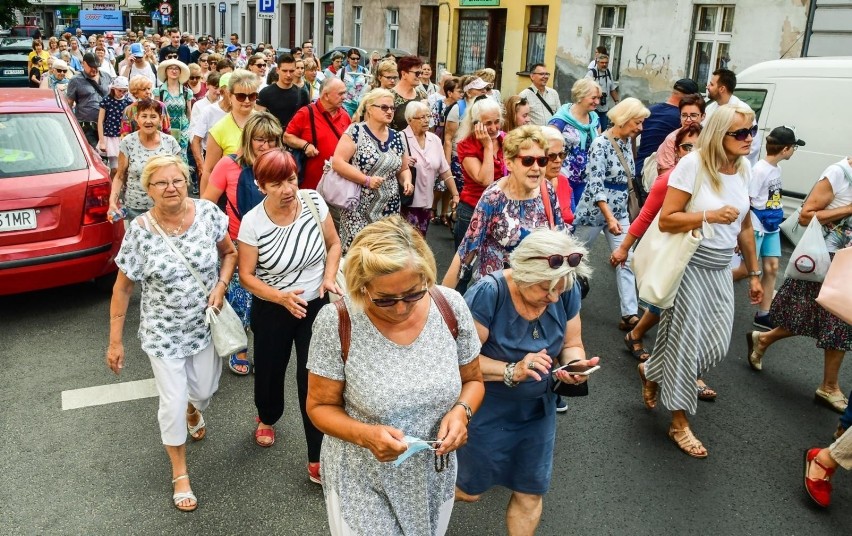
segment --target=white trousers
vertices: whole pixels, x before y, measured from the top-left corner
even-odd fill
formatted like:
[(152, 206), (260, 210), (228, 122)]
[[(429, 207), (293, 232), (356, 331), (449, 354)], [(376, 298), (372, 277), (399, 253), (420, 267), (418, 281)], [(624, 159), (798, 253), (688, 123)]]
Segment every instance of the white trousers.
[(208, 406), (213, 394), (217, 391), (222, 370), (221, 358), (216, 354), (212, 343), (204, 349), (190, 357), (178, 359), (162, 359), (149, 356), (159, 395), (159, 404), (158, 417), (163, 445), (178, 446), (185, 444), (188, 431), (186, 413), (189, 401), (199, 411), (205, 410)]

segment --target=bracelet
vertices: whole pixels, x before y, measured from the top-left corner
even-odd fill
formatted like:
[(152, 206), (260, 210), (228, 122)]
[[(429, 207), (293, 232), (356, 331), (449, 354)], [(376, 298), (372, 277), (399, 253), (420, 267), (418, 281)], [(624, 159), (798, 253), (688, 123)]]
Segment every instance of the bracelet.
[(310, 144), (310, 142), (306, 142), (302, 148), (302, 151), (305, 151)]
[(367, 175), (365, 175), (365, 185), (369, 190), (371, 187), (371, 177)]
[(125, 314), (118, 314), (120, 315), (115, 315), (110, 317), (110, 320), (114, 320), (120, 318), (125, 317)]
[(503, 383), (509, 387), (515, 387), (520, 383), (513, 380), (514, 371), (517, 363), (507, 363), (504, 371), (503, 378)]
[(758, 270), (756, 271), (752, 271), (748, 272), (748, 276), (751, 277), (758, 277), (762, 276), (763, 272), (762, 270)]
[(455, 403), (453, 407), (458, 406), (462, 406), (464, 409), (468, 424), (469, 424), (471, 420), (473, 415), (471, 407), (465, 402), (460, 400)]
[(702, 221), (706, 223), (707, 223), (706, 212), (706, 210), (703, 211), (703, 216)]
[(227, 282), (223, 279), (220, 278), (217, 282), (218, 283), (216, 284), (221, 283), (227, 288), (229, 286)]

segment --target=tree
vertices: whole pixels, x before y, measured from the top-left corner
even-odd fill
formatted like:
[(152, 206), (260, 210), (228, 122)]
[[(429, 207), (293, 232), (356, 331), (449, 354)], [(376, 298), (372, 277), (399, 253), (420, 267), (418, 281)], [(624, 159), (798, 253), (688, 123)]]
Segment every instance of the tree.
[[(153, 11), (157, 11), (163, 0), (141, 0), (140, 2), (143, 10), (149, 13)], [(178, 4), (177, 0), (168, 0), (172, 7), (171, 22), (169, 27), (179, 27)], [(160, 22), (161, 34), (163, 25)]]
[(30, 7), (30, 2), (26, 0), (0, 0), (0, 27), (9, 28), (19, 23), (15, 10), (17, 9), (22, 11)]

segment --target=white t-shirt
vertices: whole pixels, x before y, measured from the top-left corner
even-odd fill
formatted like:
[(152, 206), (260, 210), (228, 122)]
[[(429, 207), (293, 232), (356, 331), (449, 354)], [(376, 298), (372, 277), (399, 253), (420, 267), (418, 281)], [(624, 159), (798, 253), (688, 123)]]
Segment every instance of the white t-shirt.
[[(191, 136), (197, 136), (202, 139), (202, 149), (206, 152), (208, 134), (210, 129), (219, 121), (229, 113), (225, 111), (218, 104), (212, 105), (202, 108), (201, 112), (194, 111), (190, 126), (190, 130)], [(196, 104), (196, 106), (203, 101), (210, 101), (206, 98)]]
[[(732, 224), (711, 224), (716, 235), (712, 238), (704, 238), (700, 244), (705, 247), (716, 249), (725, 249), (734, 248), (737, 244), (737, 236), (741, 230), (742, 222), (749, 210), (750, 206), (747, 185), (750, 179), (750, 167), (746, 166), (746, 176), (720, 174), (723, 184), (721, 192), (715, 191), (709, 181), (709, 176), (705, 178), (690, 210), (696, 212), (715, 210), (727, 205), (735, 207), (740, 212), (738, 217)], [(701, 166), (698, 152), (693, 152), (682, 158), (672, 172), (669, 178), (668, 186), (691, 194)]]
[[(299, 215), (294, 222), (286, 226), (278, 226), (270, 219), (262, 202), (245, 214), (241, 222), (238, 238), (239, 242), (259, 248), (256, 275), (263, 282), (279, 290), (288, 290), (301, 289), (305, 292), (299, 296), (308, 302), (319, 297), (319, 290), (325, 270), (325, 246), (321, 230), (317, 225), (310, 209), (299, 195), (296, 195), (301, 207)], [(310, 196), (317, 208), (321, 221), (325, 221), (328, 214), (328, 206), (315, 190), (302, 190)]]
[[(781, 171), (779, 167), (771, 164), (765, 160), (761, 160), (752, 167), (752, 175), (748, 187), (751, 206), (757, 209), (782, 209), (782, 188)], [(752, 212), (751, 217), (754, 230), (760, 232), (766, 232), (758, 217)]]
[[(834, 193), (834, 198), (826, 208), (833, 209), (852, 204), (852, 184), (846, 176), (848, 173), (852, 178), (852, 168), (849, 164), (848, 160), (844, 157), (841, 161), (831, 165), (820, 175), (828, 180)], [(844, 168), (846, 173), (844, 175)]]

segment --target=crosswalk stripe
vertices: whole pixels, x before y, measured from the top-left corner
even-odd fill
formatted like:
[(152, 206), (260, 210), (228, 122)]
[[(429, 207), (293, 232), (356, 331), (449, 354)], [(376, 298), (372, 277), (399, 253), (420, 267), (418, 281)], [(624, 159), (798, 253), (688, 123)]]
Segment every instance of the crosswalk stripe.
[(158, 396), (155, 380), (151, 379), (118, 383), (63, 391), (61, 394), (62, 410), (68, 410), (152, 397)]

